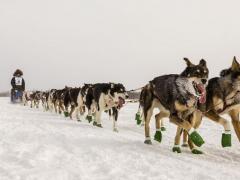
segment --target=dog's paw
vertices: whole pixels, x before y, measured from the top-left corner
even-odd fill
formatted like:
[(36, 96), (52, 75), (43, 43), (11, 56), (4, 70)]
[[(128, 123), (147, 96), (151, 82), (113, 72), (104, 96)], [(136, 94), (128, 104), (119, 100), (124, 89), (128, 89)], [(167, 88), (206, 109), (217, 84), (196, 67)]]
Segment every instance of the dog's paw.
[(231, 139), (231, 131), (227, 132), (222, 134), (222, 147), (231, 147), (232, 146)]
[(203, 154), (203, 152), (199, 150), (194, 148), (194, 150), (193, 148), (191, 152), (194, 154)]
[(178, 146), (174, 146), (172, 149), (173, 152), (176, 153), (181, 153), (182, 152), (180, 147)]
[(93, 119), (92, 116), (88, 115), (86, 117), (86, 121), (87, 119), (90, 124)]
[(159, 142), (160, 144), (162, 140), (162, 135), (161, 131), (156, 131), (155, 135), (154, 136), (154, 140)]
[(189, 136), (192, 141), (196, 146), (200, 147), (205, 143), (203, 139), (199, 133), (195, 130), (194, 129), (191, 133), (190, 131), (190, 136)]
[(152, 141), (149, 139), (147, 139), (143, 142), (148, 145), (152, 145)]
[(65, 117), (69, 117), (69, 113), (65, 111), (64, 114)]

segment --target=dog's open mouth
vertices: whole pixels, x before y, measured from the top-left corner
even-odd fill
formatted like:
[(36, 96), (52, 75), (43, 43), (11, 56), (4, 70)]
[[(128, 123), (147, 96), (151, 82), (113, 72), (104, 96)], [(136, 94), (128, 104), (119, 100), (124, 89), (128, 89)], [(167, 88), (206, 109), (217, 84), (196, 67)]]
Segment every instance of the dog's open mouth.
[(193, 86), (196, 92), (196, 96), (197, 95), (199, 99), (199, 103), (202, 104), (204, 104), (206, 101), (206, 90), (204, 84), (200, 83), (193, 82)]
[(121, 97), (119, 97), (118, 106), (119, 109), (122, 108), (125, 103), (125, 100)]

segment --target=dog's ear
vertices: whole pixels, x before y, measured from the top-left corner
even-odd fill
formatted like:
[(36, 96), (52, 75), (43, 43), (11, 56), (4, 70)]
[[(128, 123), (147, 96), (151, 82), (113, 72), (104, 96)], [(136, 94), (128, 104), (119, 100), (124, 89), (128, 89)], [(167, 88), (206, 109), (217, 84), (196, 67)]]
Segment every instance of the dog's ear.
[(186, 63), (188, 67), (193, 67), (195, 65), (193, 64), (192, 64), (188, 58), (184, 57), (183, 59)]
[(206, 67), (207, 65), (206, 61), (203, 59), (201, 59), (199, 63), (199, 65), (202, 65), (200, 66)]
[(228, 75), (230, 73), (231, 69), (232, 68), (228, 69), (225, 69), (220, 72), (220, 77), (224, 77)]
[(240, 66), (236, 59), (236, 57), (234, 56), (231, 69), (233, 70), (231, 71), (240, 71)]

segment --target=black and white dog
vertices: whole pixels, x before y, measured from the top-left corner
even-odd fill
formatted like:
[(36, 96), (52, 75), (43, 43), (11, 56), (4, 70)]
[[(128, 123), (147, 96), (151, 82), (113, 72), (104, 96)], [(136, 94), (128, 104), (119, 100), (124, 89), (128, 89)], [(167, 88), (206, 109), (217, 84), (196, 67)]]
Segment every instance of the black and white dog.
[(72, 88), (68, 89), (68, 91), (65, 96), (64, 100), (65, 112), (66, 110), (65, 114), (69, 113), (68, 112), (69, 105), (70, 107), (70, 111), (69, 115), (72, 120), (73, 118), (73, 113), (76, 112), (76, 117), (79, 122), (80, 120), (80, 115), (83, 115), (84, 113), (84, 111), (82, 109), (83, 104), (81, 100), (82, 98), (81, 92), (81, 88), (80, 87), (78, 88)]
[(100, 83), (92, 85), (89, 89), (86, 95), (86, 106), (88, 109), (89, 113), (93, 115), (94, 117), (94, 124), (98, 127), (102, 127), (101, 120), (101, 116), (102, 112), (110, 110), (112, 110), (115, 118), (114, 117), (113, 124), (113, 131), (117, 132), (118, 131), (117, 126), (118, 111), (125, 103), (125, 99), (129, 97), (128, 96), (124, 86), (122, 84), (108, 83)]

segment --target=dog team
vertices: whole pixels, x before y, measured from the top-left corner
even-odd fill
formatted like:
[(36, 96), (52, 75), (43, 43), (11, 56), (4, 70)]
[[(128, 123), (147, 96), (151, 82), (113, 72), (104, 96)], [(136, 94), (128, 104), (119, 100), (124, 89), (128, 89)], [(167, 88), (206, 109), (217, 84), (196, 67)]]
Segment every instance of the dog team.
[[(157, 77), (152, 80), (142, 88), (139, 100), (139, 108), (135, 118), (138, 120), (143, 120), (145, 128), (145, 144), (151, 145), (152, 141), (150, 133), (150, 122), (154, 113), (154, 109), (160, 110), (155, 116), (155, 122), (156, 130), (154, 136), (155, 142), (161, 142), (164, 129), (162, 119), (167, 118), (177, 126), (174, 144), (172, 151), (177, 153), (181, 153), (180, 141), (183, 136), (183, 146), (188, 146), (193, 154), (202, 154), (203, 152), (199, 149), (205, 142), (197, 130), (201, 124), (203, 117), (213, 121), (223, 126), (224, 130), (221, 143), (223, 147), (231, 147), (231, 123), (240, 142), (240, 122), (239, 118), (240, 106), (240, 65), (234, 56), (231, 66), (221, 71), (219, 77), (209, 79), (209, 70), (205, 60), (201, 59), (197, 65), (193, 63), (187, 58), (183, 58), (186, 63), (186, 68), (178, 74), (174, 74), (164, 75)], [(72, 120), (74, 112), (79, 122), (86, 113), (86, 118), (89, 122), (93, 122), (93, 126), (102, 127), (101, 116), (103, 112), (107, 112), (113, 120), (113, 131), (118, 132), (117, 121), (119, 112), (128, 97), (128, 92), (122, 84), (118, 83), (99, 83), (97, 84), (85, 84), (80, 88), (74, 88), (66, 87), (60, 90), (54, 89), (45, 92), (37, 91), (31, 92), (25, 91), (22, 98), (24, 106), (30, 103), (30, 107), (34, 107), (38, 108), (41, 103), (45, 111), (54, 111), (59, 114), (64, 113), (65, 117), (69, 116)], [(231, 122), (221, 116), (227, 113), (231, 118)]]

